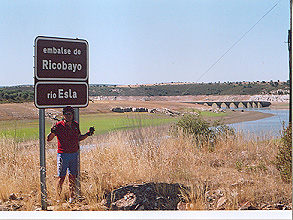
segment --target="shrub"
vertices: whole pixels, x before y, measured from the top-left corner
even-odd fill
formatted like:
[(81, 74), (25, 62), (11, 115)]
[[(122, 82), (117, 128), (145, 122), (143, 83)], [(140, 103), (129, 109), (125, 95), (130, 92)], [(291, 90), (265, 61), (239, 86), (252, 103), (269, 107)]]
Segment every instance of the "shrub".
[(221, 122), (217, 121), (212, 124), (214, 125), (212, 125), (203, 119), (203, 118), (199, 112), (196, 113), (190, 114), (189, 114), (182, 116), (180, 120), (178, 122), (175, 127), (175, 131), (182, 130), (182, 132), (186, 135), (194, 136), (193, 137), (198, 145), (202, 147), (203, 146), (205, 145), (209, 147), (209, 150), (213, 151), (215, 142), (217, 142), (218, 139), (227, 137), (227, 135), (234, 135), (234, 130), (228, 126), (227, 125), (223, 125)]
[(278, 148), (278, 152), (276, 158), (276, 166), (280, 173), (281, 177), (283, 181), (288, 183), (292, 181), (291, 179), (292, 177), (292, 129), (290, 124), (286, 129), (283, 125), (283, 132), (281, 140), (281, 144)]
[(185, 115), (180, 119), (176, 125), (178, 127), (182, 128), (184, 133), (198, 135), (202, 135), (206, 136), (210, 133), (209, 124), (209, 123), (204, 120), (200, 114), (188, 114), (186, 115)]

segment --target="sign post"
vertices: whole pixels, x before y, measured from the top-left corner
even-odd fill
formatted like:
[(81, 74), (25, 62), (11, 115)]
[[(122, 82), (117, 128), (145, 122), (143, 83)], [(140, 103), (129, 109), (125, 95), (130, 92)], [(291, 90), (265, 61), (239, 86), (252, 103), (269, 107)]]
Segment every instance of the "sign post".
[(45, 210), (47, 209), (47, 198), (46, 179), (46, 169), (45, 150), (45, 109), (39, 109), (39, 135), (40, 153), (40, 171), (41, 189), (41, 201), (42, 209)]
[[(62, 108), (67, 106), (71, 106), (75, 108), (75, 120), (79, 121), (79, 108), (88, 106), (88, 83), (89, 73), (88, 56), (89, 52), (88, 47), (88, 43), (86, 40), (48, 37), (42, 37), (40, 36), (35, 39), (34, 73), (34, 87), (35, 105), (39, 110), (39, 129), (40, 151), (40, 168), (41, 190), (41, 202), (43, 211), (47, 209), (46, 169), (45, 150), (45, 108)], [(80, 163), (78, 160), (78, 174), (76, 179), (77, 195), (80, 196)]]
[[(78, 155), (78, 159), (77, 164), (78, 162), (77, 171), (77, 175), (75, 183), (75, 188), (77, 196), (80, 197), (81, 195), (81, 191), (80, 176), (80, 150), (79, 148)], [(74, 111), (74, 118), (79, 124), (79, 108), (75, 108)]]

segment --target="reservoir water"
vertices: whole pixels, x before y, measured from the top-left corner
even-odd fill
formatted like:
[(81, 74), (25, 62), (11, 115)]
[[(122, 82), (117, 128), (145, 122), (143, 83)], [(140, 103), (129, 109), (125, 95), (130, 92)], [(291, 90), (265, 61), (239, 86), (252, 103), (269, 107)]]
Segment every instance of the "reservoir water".
[(275, 137), (280, 136), (280, 132), (281, 132), (283, 127), (283, 123), (285, 123), (285, 126), (288, 126), (289, 118), (289, 110), (279, 110), (268, 108), (262, 108), (258, 109), (243, 109), (246, 111), (257, 111), (265, 113), (269, 113), (274, 114), (274, 116), (263, 119), (253, 121), (249, 121), (238, 123), (228, 125), (232, 127), (238, 131), (242, 131), (246, 132), (248, 131), (257, 135), (266, 135), (264, 134), (275, 136)]

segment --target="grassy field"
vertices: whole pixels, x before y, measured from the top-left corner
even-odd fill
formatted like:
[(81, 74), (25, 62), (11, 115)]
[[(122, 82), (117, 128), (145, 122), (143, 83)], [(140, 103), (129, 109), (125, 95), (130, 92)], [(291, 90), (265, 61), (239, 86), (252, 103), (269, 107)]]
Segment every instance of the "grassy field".
[[(175, 123), (179, 119), (163, 115), (143, 113), (126, 113), (122, 114), (116, 113), (109, 113), (107, 114), (88, 114), (80, 116), (80, 129), (82, 133), (86, 133), (90, 126), (95, 126), (96, 134), (101, 134), (116, 130), (121, 130), (133, 128), (139, 126), (155, 126), (157, 125)], [(14, 139), (18, 141), (38, 139), (39, 135), (39, 125), (38, 120), (18, 120), (0, 121), (0, 135), (3, 137), (8, 137)], [(51, 125), (57, 121), (50, 120), (46, 120), (46, 134), (49, 133)]]
[(19, 142), (20, 141), (27, 140), (38, 139), (39, 135), (39, 121), (35, 119), (33, 120), (18, 120), (0, 121), (0, 136), (8, 138), (11, 138)]
[(154, 126), (158, 125), (174, 123), (178, 121), (178, 118), (169, 117), (164, 115), (157, 115), (146, 113), (123, 113), (122, 115), (118, 113), (119, 114), (102, 114), (80, 115), (80, 126), (81, 131), (86, 132), (90, 126), (95, 126), (96, 132), (97, 134), (106, 133), (110, 131), (119, 130), (123, 130), (137, 127)]
[[(171, 117), (164, 114), (159, 114), (139, 113), (135, 112), (123, 113), (124, 114), (111, 112), (105, 113), (99, 113), (85, 112), (80, 115), (80, 129), (82, 133), (86, 133), (90, 126), (95, 126), (96, 134), (101, 134), (116, 130), (122, 130), (132, 128), (139, 126), (153, 126), (165, 124), (169, 124), (174, 123), (178, 121), (178, 117)], [(38, 139), (39, 135), (39, 126), (38, 119), (11, 119), (9, 120), (0, 120), (0, 136), (12, 138), (18, 141)], [(208, 111), (203, 111), (200, 113), (204, 116), (209, 118), (220, 117), (227, 115), (227, 113), (216, 113)], [(50, 127), (57, 121), (46, 119), (46, 133), (50, 132)], [(190, 108), (185, 108), (186, 112), (194, 111), (194, 109)]]

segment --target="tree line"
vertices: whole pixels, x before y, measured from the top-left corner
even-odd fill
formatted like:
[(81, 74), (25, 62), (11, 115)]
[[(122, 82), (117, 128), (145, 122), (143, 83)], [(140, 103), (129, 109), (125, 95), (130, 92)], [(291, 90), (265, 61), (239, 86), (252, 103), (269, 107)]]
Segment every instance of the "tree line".
[(289, 94), (290, 90), (288, 82), (273, 81), (267, 82), (264, 81), (260, 82), (245, 82), (205, 83), (171, 83), (165, 84), (143, 85), (116, 86), (114, 85), (92, 85), (90, 88), (90, 95), (95, 96), (172, 96), (195, 95), (252, 95), (269, 94), (282, 95)]
[[(196, 95), (254, 95), (267, 94), (282, 95), (290, 93), (290, 85), (289, 81), (283, 82), (270, 80), (269, 82), (264, 81), (250, 82), (228, 82), (220, 83), (222, 82), (206, 83), (162, 83), (150, 85), (130, 85), (126, 86), (93, 84), (89, 85), (89, 95), (92, 96), (173, 96)], [(34, 99), (34, 87), (30, 85), (22, 86), (0, 87), (0, 103), (8, 103), (13, 102), (17, 103), (22, 102), (32, 102)]]
[(0, 103), (17, 103), (26, 102), (30, 102), (34, 100), (34, 92), (32, 91), (23, 91), (20, 89), (12, 90), (4, 89), (0, 89)]

